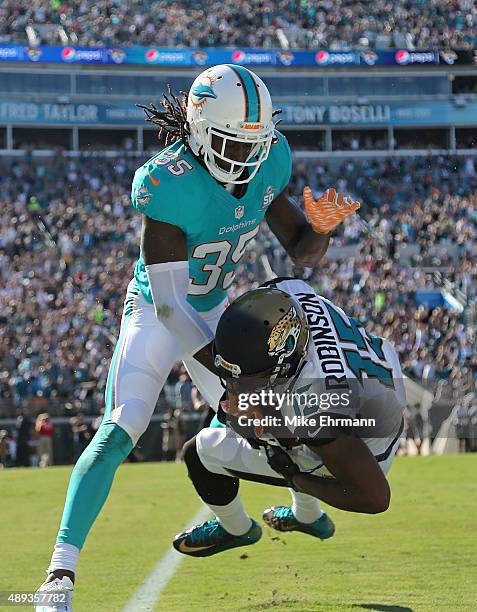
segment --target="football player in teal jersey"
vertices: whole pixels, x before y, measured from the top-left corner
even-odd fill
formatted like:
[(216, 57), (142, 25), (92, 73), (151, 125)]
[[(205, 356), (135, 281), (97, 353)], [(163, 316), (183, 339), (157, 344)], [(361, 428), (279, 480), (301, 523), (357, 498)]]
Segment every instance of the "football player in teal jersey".
[[(287, 190), (292, 168), (291, 152), (285, 137), (275, 129), (271, 99), (267, 87), (259, 77), (242, 66), (219, 65), (206, 70), (196, 78), (189, 92), (181, 101), (171, 94), (163, 98), (161, 111), (154, 106), (147, 109), (148, 119), (159, 127), (159, 135), (166, 138), (166, 148), (150, 159), (135, 172), (132, 188), (132, 204), (143, 216), (140, 255), (125, 300), (120, 332), (111, 363), (107, 382), (105, 415), (101, 427), (75, 466), (68, 489), (64, 511), (46, 582), (40, 588), (41, 592), (63, 588), (68, 592), (67, 606), (60, 609), (64, 612), (71, 612), (71, 596), (78, 557), (88, 533), (107, 497), (117, 468), (132, 450), (148, 425), (160, 392), (174, 363), (182, 359), (199, 391), (212, 407), (217, 407), (223, 390), (213, 364), (212, 347), (216, 325), (227, 304), (227, 289), (232, 283), (236, 269), (248, 245), (259, 234), (259, 224), (264, 218), (288, 254), (299, 265), (313, 267), (326, 254), (331, 230), (348, 215), (359, 208), (359, 204), (331, 189), (316, 201), (308, 188), (304, 192), (306, 216), (288, 197)], [(42, 612), (60, 610), (56, 607), (42, 608)]]

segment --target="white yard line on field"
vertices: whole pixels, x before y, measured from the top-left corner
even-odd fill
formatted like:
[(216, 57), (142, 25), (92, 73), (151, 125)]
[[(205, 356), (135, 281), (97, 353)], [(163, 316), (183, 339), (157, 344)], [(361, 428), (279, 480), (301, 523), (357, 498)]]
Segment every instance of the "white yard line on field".
[[(176, 571), (183, 560), (184, 556), (171, 547), (160, 560), (144, 581), (138, 588), (124, 608), (122, 612), (140, 612), (153, 610), (160, 598), (162, 592), (172, 579)], [(210, 511), (206, 506), (202, 506), (186, 527), (189, 528), (204, 521), (210, 515)]]

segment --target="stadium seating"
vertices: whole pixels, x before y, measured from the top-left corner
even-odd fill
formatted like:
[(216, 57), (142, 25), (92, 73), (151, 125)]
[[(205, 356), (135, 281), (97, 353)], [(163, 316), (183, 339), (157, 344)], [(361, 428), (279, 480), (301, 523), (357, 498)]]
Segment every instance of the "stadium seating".
[(169, 0), (160, 2), (131, 0), (100, 0), (94, 3), (80, 0), (63, 3), (59, 0), (46, 3), (40, 0), (4, 0), (0, 6), (0, 43), (27, 42), (31, 44), (70, 44), (84, 46), (128, 46), (135, 45), (173, 47), (202, 47), (225, 46), (251, 47), (318, 48), (342, 49), (352, 47), (474, 48), (477, 41), (477, 11), (474, 0), (413, 0), (392, 2), (388, 0), (365, 1), (337, 0), (321, 0), (314, 2), (255, 0), (238, 3), (213, 0), (183, 0), (179, 3)]
[[(130, 186), (134, 169), (144, 161), (137, 159), (84, 159), (73, 161), (58, 157), (51, 161), (5, 160), (0, 161), (0, 199), (3, 213), (0, 219), (0, 316), (1, 320), (0, 347), (0, 416), (12, 416), (27, 398), (45, 398), (62, 406), (89, 399), (97, 412), (101, 406), (112, 347), (117, 336), (124, 295), (138, 252), (141, 217), (130, 205)], [(292, 188), (299, 199), (303, 185), (308, 181), (317, 192), (333, 184), (363, 200), (362, 217), (367, 219), (367, 229), (355, 219), (348, 221), (333, 240), (334, 254), (310, 276), (310, 271), (294, 270), (266, 225), (239, 269), (233, 297), (264, 280), (263, 256), (278, 274), (308, 274), (310, 281), (338, 304), (344, 304), (351, 315), (369, 322), (371, 329), (390, 338), (398, 349), (405, 369), (418, 379), (465, 390), (474, 387), (477, 358), (472, 328), (464, 326), (461, 315), (444, 304), (436, 308), (417, 299), (416, 292), (425, 289), (437, 294), (439, 287), (434, 272), (438, 269), (449, 271), (457, 286), (470, 298), (477, 296), (477, 275), (475, 265), (477, 202), (477, 173), (471, 160), (444, 158), (346, 162), (332, 171), (324, 162), (296, 162)], [(433, 250), (440, 243), (447, 245), (449, 240), (455, 243), (454, 252)], [(403, 245), (414, 245), (412, 257), (404, 262)], [(52, 235), (36, 222), (40, 213)], [(378, 194), (386, 204), (378, 207)]]

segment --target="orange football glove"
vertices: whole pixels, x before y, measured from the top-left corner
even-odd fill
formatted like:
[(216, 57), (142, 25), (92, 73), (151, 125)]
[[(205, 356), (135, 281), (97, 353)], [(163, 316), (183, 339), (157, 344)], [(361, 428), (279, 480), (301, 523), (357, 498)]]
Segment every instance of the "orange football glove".
[(347, 196), (333, 188), (328, 189), (315, 201), (310, 186), (305, 186), (303, 193), (306, 215), (316, 232), (325, 234), (330, 232), (348, 216), (360, 208), (361, 204), (357, 201), (353, 201), (351, 197)]

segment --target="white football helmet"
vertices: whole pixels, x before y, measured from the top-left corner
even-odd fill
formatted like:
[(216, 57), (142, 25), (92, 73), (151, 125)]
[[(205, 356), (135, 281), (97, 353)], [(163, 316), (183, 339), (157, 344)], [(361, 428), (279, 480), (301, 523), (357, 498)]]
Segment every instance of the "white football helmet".
[[(274, 124), (272, 120), (272, 104), (270, 95), (266, 86), (258, 76), (242, 66), (225, 64), (211, 67), (200, 74), (193, 83), (188, 96), (187, 117), (190, 131), (189, 144), (194, 154), (202, 158), (210, 174), (220, 182), (238, 184), (248, 183), (256, 174), (261, 164), (267, 159), (274, 134)], [(241, 178), (245, 168), (249, 169), (246, 177)]]

